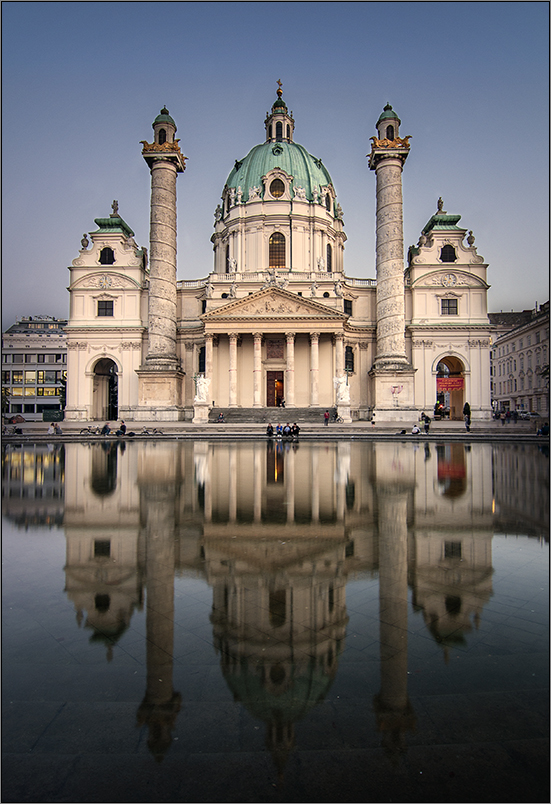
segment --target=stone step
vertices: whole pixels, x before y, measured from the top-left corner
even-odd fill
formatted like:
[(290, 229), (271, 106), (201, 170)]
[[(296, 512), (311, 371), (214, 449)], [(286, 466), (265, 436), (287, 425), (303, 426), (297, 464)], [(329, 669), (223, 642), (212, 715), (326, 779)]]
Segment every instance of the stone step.
[[(325, 408), (289, 408), (285, 407), (247, 408), (230, 408), (214, 407), (209, 412), (209, 422), (216, 422), (222, 413), (225, 423), (266, 423), (270, 422), (274, 424), (290, 422), (302, 423), (323, 424)], [(331, 415), (335, 413), (335, 408), (329, 408)]]

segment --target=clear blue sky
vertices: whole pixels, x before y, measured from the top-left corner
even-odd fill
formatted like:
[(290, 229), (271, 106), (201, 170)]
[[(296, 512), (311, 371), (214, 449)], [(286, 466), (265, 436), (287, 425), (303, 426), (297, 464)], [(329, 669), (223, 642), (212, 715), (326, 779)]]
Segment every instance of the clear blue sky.
[(548, 142), (548, 4), (543, 2), (354, 2), (294, 3), (4, 2), (2, 8), (3, 64), (3, 329), (19, 315), (46, 314), (64, 318), (68, 313), (68, 266), (78, 254), (82, 234), (95, 229), (94, 218), (108, 216), (114, 198), (141, 246), (149, 243), (149, 173), (138, 141), (152, 139), (152, 121), (165, 103), (176, 122), (188, 169), (178, 180), (178, 279), (205, 277), (212, 269), (213, 214), (232, 164), (265, 138), (264, 117), (274, 100), (277, 80), (282, 79), (285, 100), (295, 116), (295, 139), (327, 165), (343, 210), (346, 234), (345, 269), (350, 276), (375, 278), (375, 180), (366, 159), (377, 118), (388, 100), (402, 119), (401, 135), (411, 135), (411, 151), (403, 175), (405, 248), (416, 242), (440, 195), (448, 212), (462, 214), (460, 225), (473, 231), (479, 252), (489, 264), (489, 311), (529, 308), (548, 299)]

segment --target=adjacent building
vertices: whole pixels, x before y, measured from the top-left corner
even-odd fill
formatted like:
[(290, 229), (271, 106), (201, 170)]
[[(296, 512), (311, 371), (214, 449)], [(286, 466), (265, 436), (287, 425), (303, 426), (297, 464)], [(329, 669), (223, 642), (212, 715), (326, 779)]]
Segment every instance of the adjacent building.
[(67, 374), (67, 351), (65, 329), (67, 321), (44, 315), (21, 317), (2, 334), (2, 374), (3, 410), (5, 416), (13, 416), (22, 415), (26, 421), (41, 421), (46, 417), (61, 413), (63, 407)]
[(323, 162), (295, 141), (295, 120), (282, 97), (282, 88), (264, 122), (265, 139), (234, 163), (224, 184), (214, 220), (212, 271), (200, 279), (176, 280), (176, 183), (187, 165), (176, 136), (176, 124), (165, 107), (153, 122), (153, 142), (142, 141), (142, 154), (151, 174), (151, 223), (149, 251), (137, 244), (115, 201), (110, 216), (99, 219), (70, 268), (70, 311), (67, 329), (68, 381), (66, 418), (80, 420), (141, 419), (205, 421), (223, 409), (229, 419), (238, 412), (262, 421), (284, 402), (290, 417), (316, 416), (335, 406), (343, 419), (413, 421), (441, 400), (449, 418), (460, 419), (465, 401), (470, 403), (473, 420), (490, 419), (490, 349), (492, 328), (487, 313), (487, 265), (474, 244), (473, 232), (459, 226), (460, 215), (445, 212), (441, 198), (404, 262), (401, 177), (410, 148), (409, 137), (400, 136), (400, 118), (388, 103), (378, 118), (367, 165), (376, 175), (358, 179), (377, 197), (375, 277), (346, 275), (344, 216), (331, 175)]
[[(537, 413), (542, 417), (549, 417), (549, 300), (533, 310), (514, 315), (521, 317), (515, 326), (497, 337), (492, 347), (492, 405), (496, 411), (516, 411)], [(499, 319), (500, 314), (493, 314), (489, 317)]]

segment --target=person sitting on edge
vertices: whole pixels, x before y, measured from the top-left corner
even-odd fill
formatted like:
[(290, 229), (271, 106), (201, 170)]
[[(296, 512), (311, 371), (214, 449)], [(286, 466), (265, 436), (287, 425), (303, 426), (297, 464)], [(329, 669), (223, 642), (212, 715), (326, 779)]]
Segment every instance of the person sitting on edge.
[(108, 423), (106, 422), (103, 427), (101, 431), (101, 435), (106, 435), (110, 434), (111, 430), (111, 429)]
[(538, 428), (537, 435), (540, 436), (549, 436), (550, 430), (549, 423), (545, 422), (543, 426), (539, 429)]
[(273, 427), (271, 423), (269, 423), (266, 429), (266, 435), (269, 437), (273, 437), (274, 432)]
[(52, 435), (55, 434), (55, 430), (53, 422), (49, 425), (47, 432), (48, 435)]
[(291, 429), (291, 434), (292, 432), (293, 437), (298, 439), (300, 431), (300, 427), (295, 423), (294, 423)]
[(54, 423), (54, 431), (56, 435), (62, 435), (62, 431), (60, 426), (56, 423)]
[(217, 421), (220, 423), (225, 423), (224, 417), (223, 413), (220, 413)]
[(420, 430), (416, 423), (414, 424), (412, 428), (411, 433), (415, 435), (420, 433)]
[(291, 434), (291, 428), (289, 423), (286, 423), (286, 424), (283, 429), (283, 435), (287, 437), (288, 436)]
[(278, 424), (276, 427), (276, 436), (281, 437), (283, 433), (283, 429), (281, 424)]
[(124, 436), (126, 433), (127, 428), (126, 427), (124, 420), (121, 420), (121, 423), (118, 430), (116, 431), (116, 435), (119, 436)]

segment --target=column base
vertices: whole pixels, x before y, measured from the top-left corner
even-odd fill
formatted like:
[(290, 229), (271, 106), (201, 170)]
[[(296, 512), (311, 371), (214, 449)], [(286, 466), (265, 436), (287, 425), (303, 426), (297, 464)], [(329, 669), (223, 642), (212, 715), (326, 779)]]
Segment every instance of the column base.
[(138, 392), (138, 403), (134, 415), (136, 421), (141, 418), (159, 421), (178, 421), (184, 419), (183, 396), (183, 381), (185, 374), (181, 369), (156, 368), (145, 366), (136, 371), (139, 379)]
[(342, 419), (344, 423), (352, 423), (350, 404), (337, 404), (337, 415)]
[(373, 414), (375, 421), (403, 422), (411, 424), (418, 421), (418, 412), (415, 407), (414, 378), (416, 370), (411, 367), (407, 367), (393, 370), (377, 368), (373, 368), (369, 373), (372, 383), (373, 397), (374, 401)]

